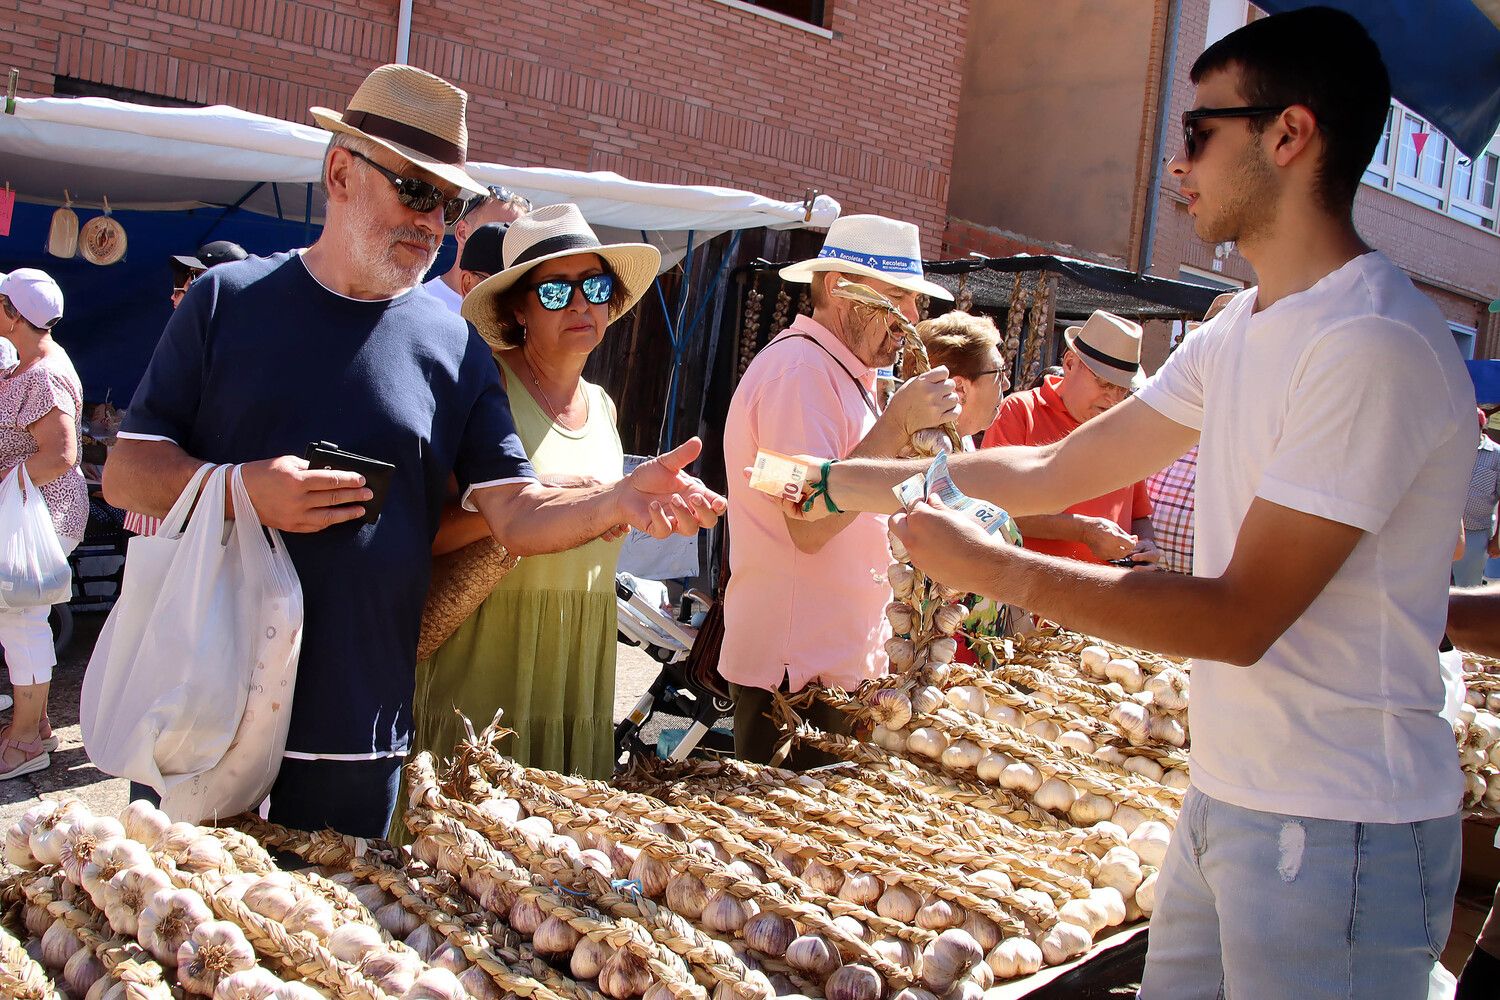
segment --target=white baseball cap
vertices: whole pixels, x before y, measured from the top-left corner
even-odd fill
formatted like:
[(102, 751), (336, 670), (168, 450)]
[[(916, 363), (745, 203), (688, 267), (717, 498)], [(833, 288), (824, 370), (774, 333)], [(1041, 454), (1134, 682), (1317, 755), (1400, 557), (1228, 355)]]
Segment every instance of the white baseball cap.
[(60, 287), (47, 273), (35, 268), (19, 268), (0, 279), (0, 296), (6, 297), (20, 314), (34, 327), (45, 329), (55, 324), (63, 316), (63, 297)]

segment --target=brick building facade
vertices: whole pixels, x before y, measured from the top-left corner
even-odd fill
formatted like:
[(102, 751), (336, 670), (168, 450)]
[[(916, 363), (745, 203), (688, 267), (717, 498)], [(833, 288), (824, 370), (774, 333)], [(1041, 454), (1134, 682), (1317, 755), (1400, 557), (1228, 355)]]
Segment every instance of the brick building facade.
[[(408, 61), (445, 77), (470, 91), (471, 158), (521, 165), (614, 171), (643, 181), (734, 186), (795, 200), (814, 187), (839, 199), (847, 211), (893, 211), (921, 224), (928, 251), (936, 254), (946, 213), (952, 144), (969, 0), (823, 0), (818, 24), (804, 23), (739, 0), (489, 0), (414, 0)], [(97, 92), (102, 87), (192, 104), (225, 104), (305, 124), (309, 105), (341, 107), (370, 68), (396, 59), (398, 0), (49, 0), (48, 4), (16, 0), (0, 6), (0, 66), (19, 67), (23, 96)]]

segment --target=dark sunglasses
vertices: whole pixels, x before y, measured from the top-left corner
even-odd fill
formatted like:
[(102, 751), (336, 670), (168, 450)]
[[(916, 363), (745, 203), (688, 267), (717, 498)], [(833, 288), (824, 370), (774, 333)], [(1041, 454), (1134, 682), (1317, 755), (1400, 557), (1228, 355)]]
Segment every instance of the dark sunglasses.
[(1238, 107), (1197, 109), (1184, 112), (1182, 116), (1183, 139), (1185, 158), (1189, 161), (1193, 161), (1201, 150), (1201, 143), (1195, 127), (1197, 122), (1207, 119), (1232, 118), (1248, 118), (1281, 113), (1286, 110), (1286, 106), (1242, 106)]
[(575, 289), (580, 290), (588, 304), (599, 305), (608, 302), (613, 295), (615, 278), (612, 274), (605, 273), (574, 280), (554, 279), (538, 283), (532, 286), (543, 308), (549, 311), (559, 311), (567, 307), (572, 300)]
[(388, 179), (396, 189), (398, 201), (404, 206), (420, 214), (427, 214), (441, 205), (445, 225), (453, 225), (471, 210), (477, 199), (461, 195), (449, 197), (433, 184), (417, 178), (405, 177), (388, 169), (366, 155), (351, 149), (350, 154), (368, 164)]
[(532, 203), (526, 198), (503, 186), (497, 185), (488, 185), (488, 198), (504, 203), (514, 203), (517, 208), (521, 210), (523, 214), (528, 213), (532, 210)]

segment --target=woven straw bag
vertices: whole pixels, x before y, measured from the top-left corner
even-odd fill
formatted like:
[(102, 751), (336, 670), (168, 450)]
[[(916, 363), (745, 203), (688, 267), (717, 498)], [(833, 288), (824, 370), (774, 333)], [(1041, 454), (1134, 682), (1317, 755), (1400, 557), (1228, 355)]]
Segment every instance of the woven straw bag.
[(433, 562), (430, 586), (422, 614), (417, 651), (417, 661), (428, 658), (451, 637), (458, 627), (474, 613), (505, 575), (519, 563), (519, 557), (511, 554), (491, 537), (485, 537), (451, 553), (436, 557)]

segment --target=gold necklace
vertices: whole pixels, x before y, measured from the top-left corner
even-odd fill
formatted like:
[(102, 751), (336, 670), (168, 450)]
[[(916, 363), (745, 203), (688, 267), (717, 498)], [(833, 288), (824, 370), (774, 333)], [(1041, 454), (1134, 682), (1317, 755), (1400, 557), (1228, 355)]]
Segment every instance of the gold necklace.
[(549, 415), (554, 423), (568, 430), (576, 430), (567, 426), (562, 420), (559, 412), (552, 407), (550, 400), (540, 383), (536, 375), (536, 365), (525, 355), (524, 348), (522, 356), (526, 363), (529, 377)]

